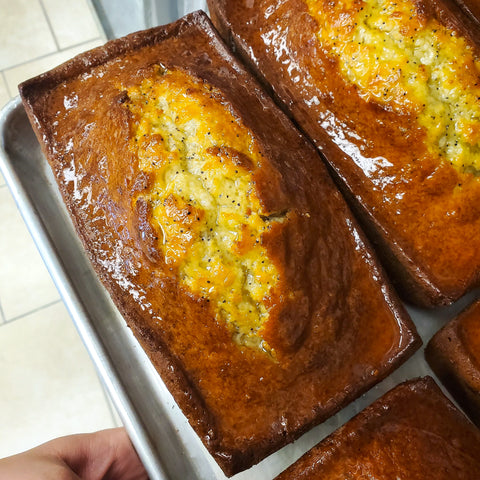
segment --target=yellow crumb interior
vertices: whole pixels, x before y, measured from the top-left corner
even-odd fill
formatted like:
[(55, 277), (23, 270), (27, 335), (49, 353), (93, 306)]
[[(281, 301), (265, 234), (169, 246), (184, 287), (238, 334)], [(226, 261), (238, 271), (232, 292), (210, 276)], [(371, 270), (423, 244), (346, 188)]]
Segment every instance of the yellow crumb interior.
[(262, 243), (262, 235), (271, 228), (272, 222), (282, 222), (282, 217), (269, 218), (263, 213), (251, 174), (260, 165), (262, 154), (252, 133), (233, 112), (218, 90), (184, 72), (159, 68), (154, 78), (144, 79), (140, 85), (128, 89), (128, 106), (134, 117), (132, 146), (136, 151), (141, 169), (154, 175), (153, 187), (141, 195), (152, 205), (152, 223), (164, 235), (158, 240), (166, 265), (175, 268), (182, 285), (194, 294), (207, 300), (213, 308), (218, 321), (225, 322), (237, 343), (270, 351), (270, 347), (261, 338), (261, 328), (268, 318), (267, 300), (278, 281), (279, 274)]
[(454, 31), (447, 28), (434, 19), (427, 20), (417, 13), (414, 1), (372, 0), (344, 0), (337, 2), (329, 2), (321, 0), (305, 0), (311, 16), (317, 20), (319, 27), (317, 34), (319, 42), (337, 61), (343, 76), (356, 86), (361, 97), (399, 113), (413, 113), (426, 131), (426, 145), (429, 151), (454, 165), (459, 171), (480, 173), (480, 90), (479, 82), (480, 64), (468, 42)]

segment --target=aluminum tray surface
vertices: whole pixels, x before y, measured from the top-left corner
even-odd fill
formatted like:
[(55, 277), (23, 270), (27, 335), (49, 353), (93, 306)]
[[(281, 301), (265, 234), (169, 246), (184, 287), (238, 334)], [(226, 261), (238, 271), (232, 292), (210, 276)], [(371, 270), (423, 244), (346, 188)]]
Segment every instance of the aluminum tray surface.
[[(152, 480), (221, 480), (226, 478), (209, 454), (186, 420), (151, 364), (97, 278), (84, 252), (62, 201), (48, 164), (42, 153), (19, 98), (11, 101), (0, 114), (0, 168), (34, 240), (105, 386), (111, 397)], [(424, 375), (435, 376), (425, 361), (422, 347), (415, 355), (386, 379), (333, 417), (311, 430), (294, 443), (285, 447), (245, 472), (235, 475), (234, 480), (270, 480), (310, 448), (376, 399), (402, 381)], [(448, 308), (426, 311), (407, 307), (425, 344), (437, 330), (475, 298), (479, 291), (470, 294)]]

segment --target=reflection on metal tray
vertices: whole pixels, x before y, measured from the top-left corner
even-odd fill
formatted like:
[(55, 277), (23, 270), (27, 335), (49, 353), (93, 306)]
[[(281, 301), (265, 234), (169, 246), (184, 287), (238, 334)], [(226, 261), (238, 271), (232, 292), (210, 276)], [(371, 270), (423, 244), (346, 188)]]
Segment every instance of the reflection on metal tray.
[(207, 11), (206, 0), (91, 0), (107, 37), (109, 40), (123, 36), (132, 32), (149, 28), (162, 24), (169, 23), (181, 17), (187, 13), (200, 9)]
[[(129, 330), (93, 271), (73, 228), (60, 196), (46, 160), (41, 151), (18, 97), (8, 104), (0, 115), (0, 167), (35, 242), (105, 385), (111, 396), (149, 473), (151, 480), (167, 479), (218, 480), (226, 478), (208, 453), (178, 408), (145, 354)], [(429, 374), (433, 376), (420, 349), (412, 358), (380, 384), (327, 421), (307, 433), (296, 442), (285, 447), (248, 471), (234, 476), (236, 480), (256, 479), (261, 480), (271, 479), (323, 438), (388, 390), (403, 380)], [(409, 308), (410, 312), (425, 343), (449, 319), (468, 303), (475, 293), (448, 308), (428, 312)]]

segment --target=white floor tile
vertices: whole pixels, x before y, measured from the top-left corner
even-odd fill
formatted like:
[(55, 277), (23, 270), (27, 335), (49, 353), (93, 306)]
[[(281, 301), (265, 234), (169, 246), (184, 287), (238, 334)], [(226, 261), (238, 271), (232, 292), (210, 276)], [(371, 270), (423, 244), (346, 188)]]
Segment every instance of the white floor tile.
[(115, 426), (108, 404), (92, 363), (62, 303), (60, 303), (0, 327), (0, 420), (1, 431), (0, 440), (0, 458), (19, 452), (55, 437), (67, 434), (92, 431)]
[(0, 73), (0, 109), (2, 109), (6, 103), (10, 100), (10, 93), (8, 92), (7, 85), (4, 80), (3, 76)]
[(37, 59), (14, 68), (5, 70), (4, 73), (7, 84), (10, 91), (15, 94), (18, 92), (18, 84), (23, 81), (42, 73), (52, 68), (57, 66), (78, 54), (103, 44), (104, 43), (102, 39), (97, 39), (92, 41), (78, 45), (69, 49), (59, 52)]
[(59, 299), (59, 295), (38, 252), (7, 187), (0, 187), (0, 297), (6, 319), (10, 320)]
[[(99, 381), (92, 364), (79, 338), (17, 209), (3, 178), (0, 173), (0, 457), (19, 452), (56, 436), (83, 431), (90, 431), (121, 425), (121, 421)], [(53, 67), (84, 51), (104, 43), (105, 36), (86, 0), (0, 0), (0, 109), (17, 91), (18, 83)]]
[(53, 37), (39, 0), (0, 0), (1, 23), (0, 34), (0, 43), (1, 47), (0, 62), (0, 70), (13, 66), (40, 56), (54, 52), (57, 48)]
[(68, 1), (62, 0), (42, 0), (44, 6), (55, 36), (61, 50), (83, 42), (102, 36), (99, 26), (94, 16), (93, 11), (86, 0), (72, 0)]

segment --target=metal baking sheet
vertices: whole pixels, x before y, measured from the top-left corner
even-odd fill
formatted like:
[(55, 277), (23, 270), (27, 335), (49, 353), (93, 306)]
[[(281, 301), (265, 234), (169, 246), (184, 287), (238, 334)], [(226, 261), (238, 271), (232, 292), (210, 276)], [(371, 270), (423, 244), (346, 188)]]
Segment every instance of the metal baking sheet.
[[(122, 318), (95, 274), (75, 233), (46, 160), (41, 151), (19, 98), (11, 101), (0, 114), (0, 168), (34, 240), (105, 386), (109, 393), (147, 469), (152, 480), (226, 480), (224, 476), (188, 423)], [(422, 348), (409, 360), (385, 380), (336, 415), (252, 468), (235, 476), (235, 480), (257, 479), (270, 480), (310, 448), (388, 390), (405, 379), (434, 374), (425, 362)], [(450, 307), (431, 311), (408, 308), (411, 315), (425, 344), (438, 329), (474, 299), (479, 293), (475, 291)]]

